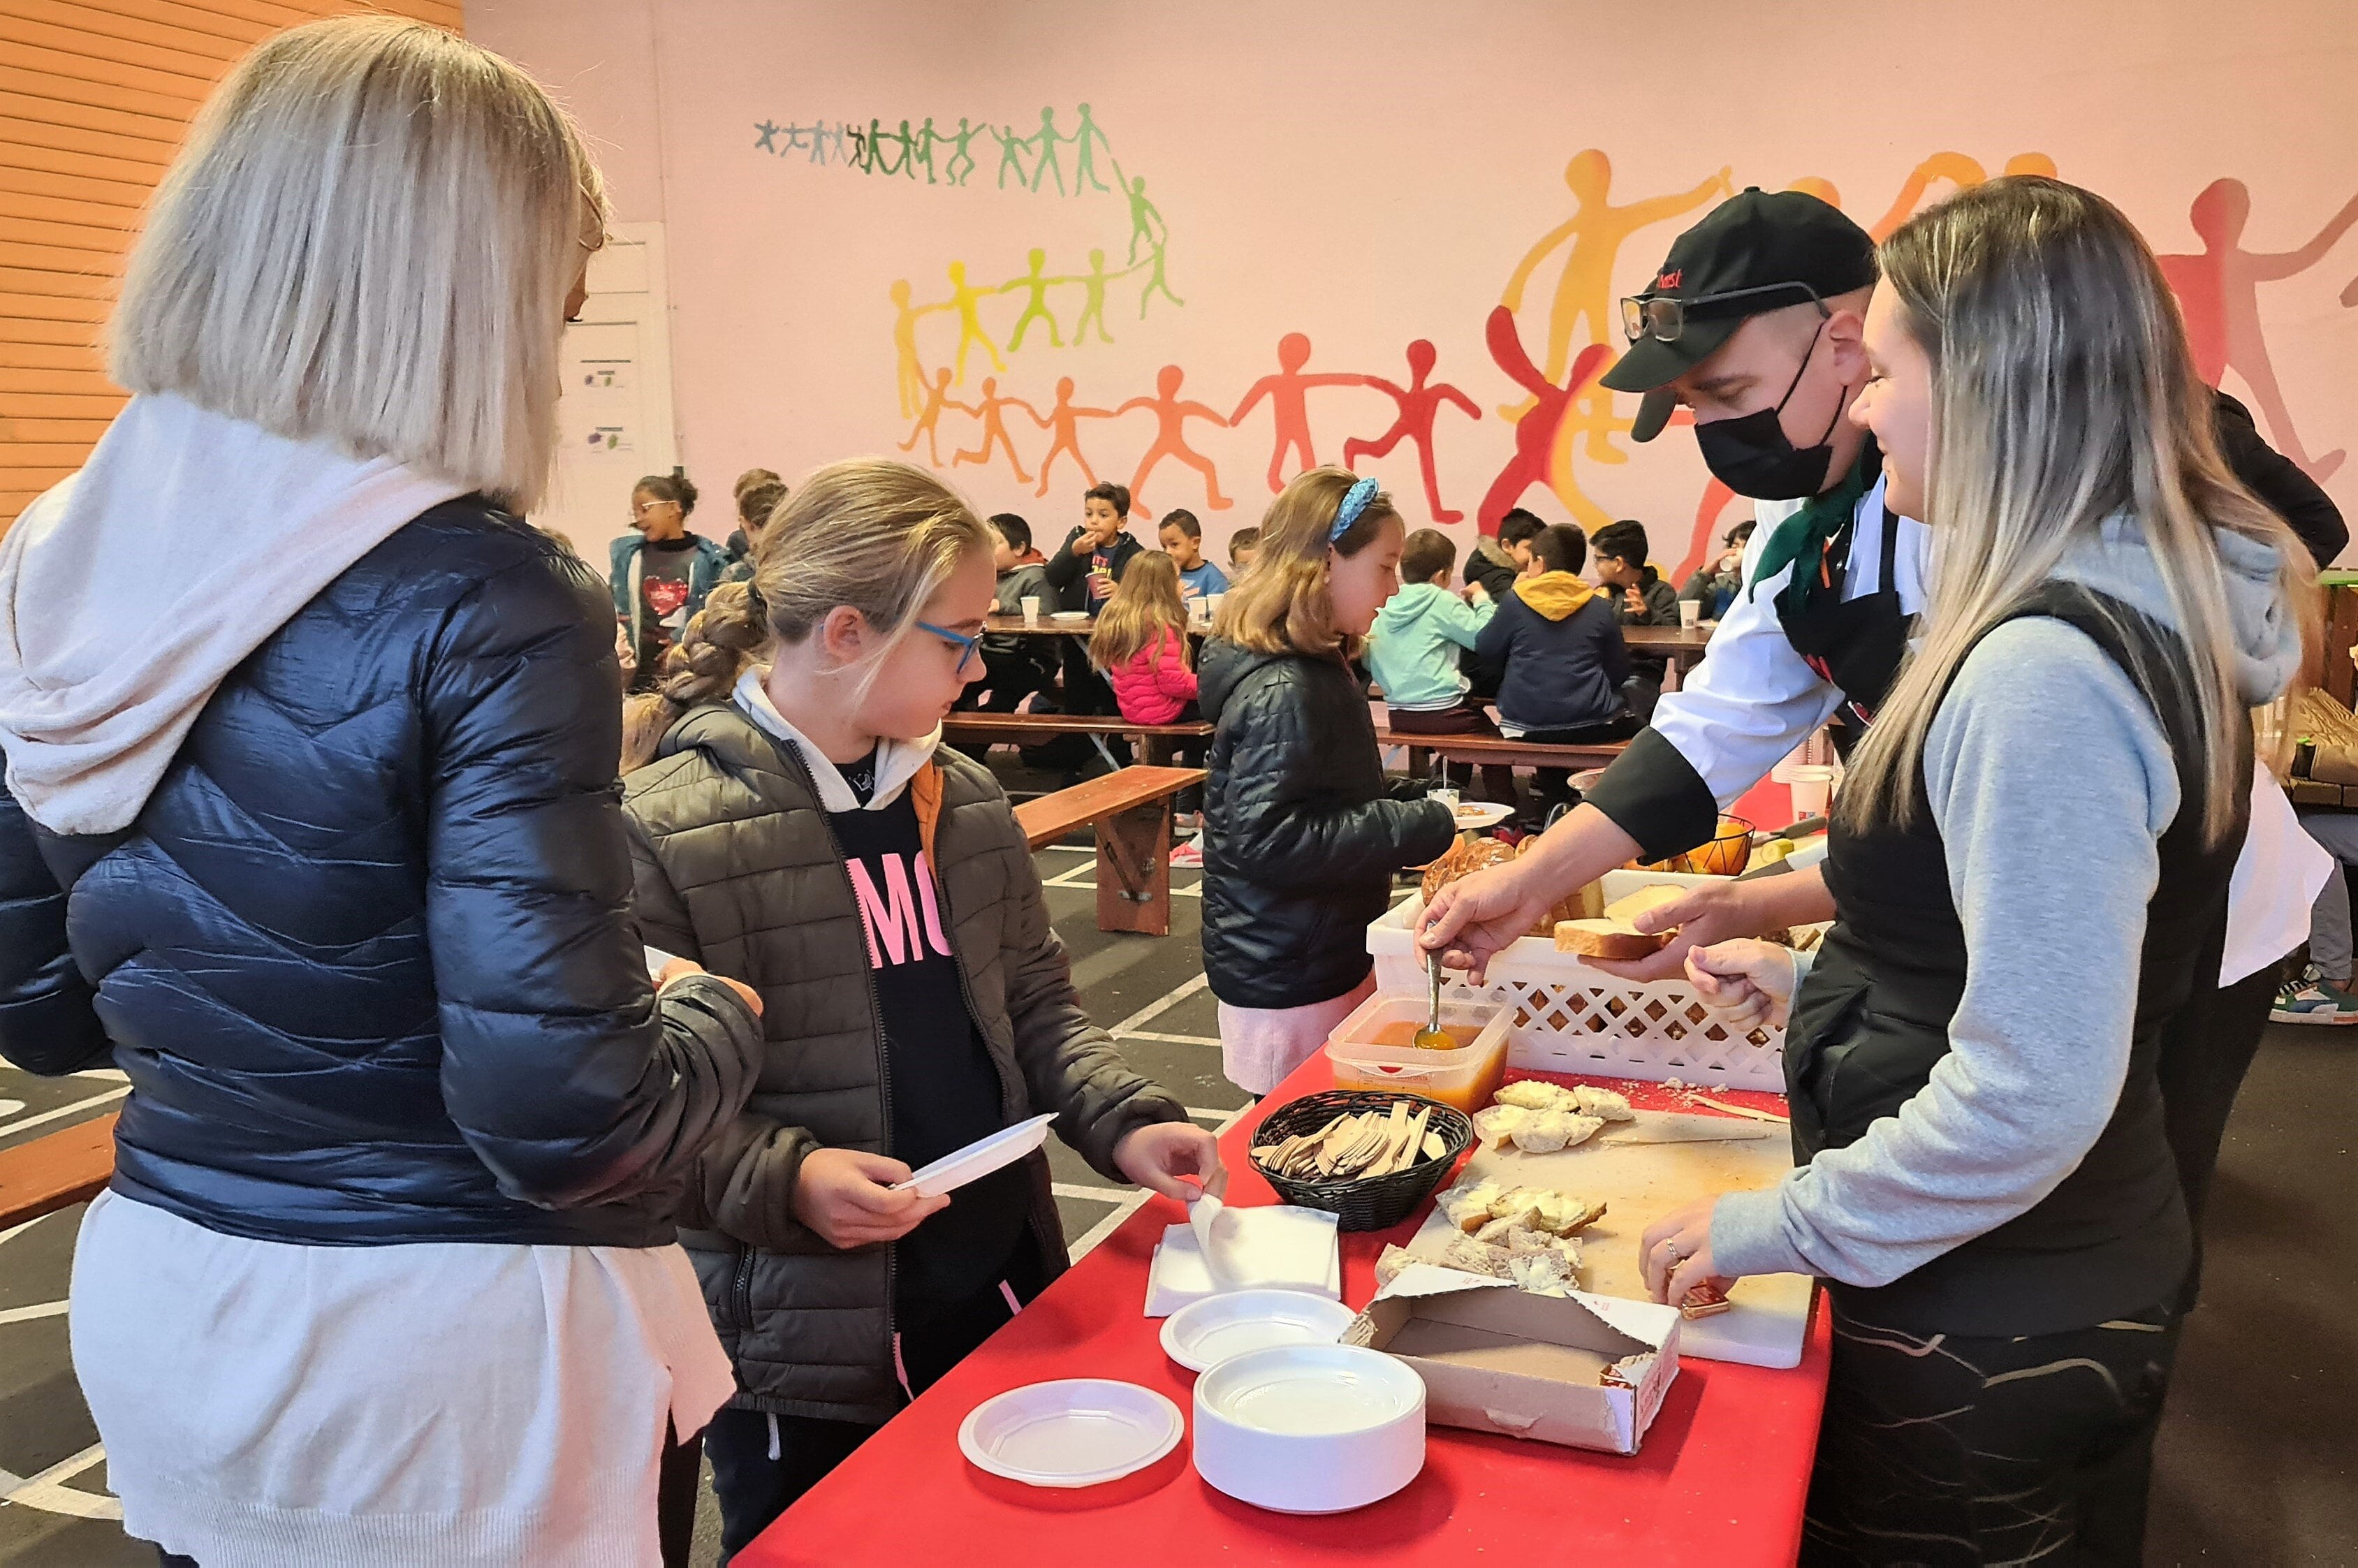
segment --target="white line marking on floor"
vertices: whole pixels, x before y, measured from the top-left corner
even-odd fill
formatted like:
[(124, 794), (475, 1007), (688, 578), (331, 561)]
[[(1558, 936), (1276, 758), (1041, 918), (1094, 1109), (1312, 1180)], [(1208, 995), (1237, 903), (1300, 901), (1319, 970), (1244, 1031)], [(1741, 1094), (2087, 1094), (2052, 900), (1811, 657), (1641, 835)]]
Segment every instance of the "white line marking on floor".
[(68, 1311), (70, 1303), (64, 1300), (0, 1311), (0, 1325), (64, 1315)]
[(1095, 885), (1093, 881), (1085, 882), (1075, 880), (1092, 875), (1095, 868), (1094, 856), (1090, 860), (1054, 877), (1044, 879), (1043, 885), (1046, 887), (1070, 888), (1078, 887), (1093, 889)]
[(1208, 976), (1199, 973), (1153, 1001), (1149, 1003), (1114, 1025), (1109, 1032), (1118, 1037), (1130, 1033), (1159, 1015), (1166, 1010), (1207, 987)]
[(1106, 1203), (1119, 1203), (1124, 1201), (1139, 1189), (1130, 1187), (1105, 1187), (1059, 1182), (1052, 1184), (1052, 1192), (1055, 1197)]
[(1132, 1030), (1117, 1033), (1115, 1038), (1120, 1041), (1139, 1041), (1189, 1044), (1217, 1048), (1223, 1044), (1217, 1038), (1174, 1033)]
[(5, 1124), (0, 1124), (0, 1137), (10, 1136), (26, 1130), (127, 1097), (132, 1090), (126, 1086), (103, 1094)]
[(81, 1070), (67, 1076), (80, 1078), (108, 1081), (117, 1083), (128, 1083), (127, 1074), (117, 1068), (107, 1067)]
[(119, 1500), (110, 1496), (66, 1487), (62, 1482), (102, 1463), (106, 1457), (102, 1444), (94, 1444), (0, 1493), (0, 1501), (86, 1519), (120, 1519), (123, 1512)]
[(1069, 1257), (1075, 1262), (1078, 1261), (1122, 1224), (1152, 1195), (1148, 1190), (1141, 1188), (1123, 1199), (1120, 1205), (1070, 1247)]
[(1215, 1122), (1214, 1132), (1224, 1131), (1246, 1108), (1239, 1107), (1231, 1108), (1188, 1107), (1184, 1109), (1191, 1119), (1208, 1120)]

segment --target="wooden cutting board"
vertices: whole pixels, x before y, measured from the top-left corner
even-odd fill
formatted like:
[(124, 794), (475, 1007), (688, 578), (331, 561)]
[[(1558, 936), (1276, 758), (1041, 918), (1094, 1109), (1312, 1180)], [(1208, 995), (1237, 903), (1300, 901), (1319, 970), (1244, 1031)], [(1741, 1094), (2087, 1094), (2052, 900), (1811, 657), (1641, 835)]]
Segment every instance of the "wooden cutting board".
[[(1791, 1166), (1790, 1137), (1783, 1125), (1767, 1125), (1769, 1137), (1729, 1141), (1616, 1143), (1613, 1135), (1628, 1132), (1631, 1124), (1612, 1124), (1585, 1144), (1552, 1154), (1524, 1154), (1508, 1146), (1476, 1148), (1457, 1179), (1466, 1184), (1487, 1177), (1506, 1185), (1548, 1186), (1609, 1206), (1607, 1215), (1583, 1231), (1583, 1289), (1595, 1294), (1648, 1299), (1639, 1262), (1639, 1238), (1654, 1220), (1687, 1203), (1724, 1192), (1772, 1186)], [(1792, 1368), (1801, 1357), (1815, 1281), (1805, 1275), (1754, 1276), (1739, 1281), (1731, 1292), (1732, 1311), (1682, 1325), (1681, 1355), (1773, 1368)], [(1668, 1112), (1640, 1108), (1635, 1130), (1683, 1135), (1718, 1130), (1751, 1130), (1766, 1125), (1707, 1113)], [(1436, 1208), (1410, 1246), (1420, 1256), (1437, 1256), (1450, 1231)]]

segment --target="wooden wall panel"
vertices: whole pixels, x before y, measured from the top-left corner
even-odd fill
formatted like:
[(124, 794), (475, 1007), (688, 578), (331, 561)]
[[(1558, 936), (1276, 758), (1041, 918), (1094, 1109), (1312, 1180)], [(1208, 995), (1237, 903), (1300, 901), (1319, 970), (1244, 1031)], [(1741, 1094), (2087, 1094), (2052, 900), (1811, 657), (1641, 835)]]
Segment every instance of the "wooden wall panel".
[(78, 468), (126, 395), (106, 379), (97, 344), (145, 202), (179, 145), (190, 117), (220, 78), (252, 47), (279, 29), (320, 16), (365, 9), (409, 16), (463, 32), (460, 0), (0, 0), (0, 532), (41, 492)]

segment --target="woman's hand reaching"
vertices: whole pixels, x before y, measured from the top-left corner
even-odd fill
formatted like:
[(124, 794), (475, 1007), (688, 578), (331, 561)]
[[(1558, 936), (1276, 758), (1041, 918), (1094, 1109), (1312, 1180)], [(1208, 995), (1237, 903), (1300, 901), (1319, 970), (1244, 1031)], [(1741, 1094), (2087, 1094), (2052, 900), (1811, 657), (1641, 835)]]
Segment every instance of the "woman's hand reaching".
[(1800, 957), (1790, 948), (1758, 939), (1742, 938), (1691, 950), (1686, 957), (1685, 971), (1707, 1009), (1723, 1016), (1730, 1028), (1747, 1031), (1767, 1025), (1783, 1026), (1800, 975)]

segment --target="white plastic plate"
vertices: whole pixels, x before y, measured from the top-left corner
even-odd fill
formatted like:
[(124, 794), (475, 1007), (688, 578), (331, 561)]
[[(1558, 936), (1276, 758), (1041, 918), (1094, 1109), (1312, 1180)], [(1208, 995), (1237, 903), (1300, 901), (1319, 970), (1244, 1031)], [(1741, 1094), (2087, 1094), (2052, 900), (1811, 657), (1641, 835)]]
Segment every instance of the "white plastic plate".
[(1148, 1389), (1120, 1381), (1082, 1379), (1044, 1382), (1012, 1390), (984, 1402), (969, 1412), (959, 1429), (959, 1447), (968, 1460), (990, 1474), (1040, 1487), (1076, 1488), (1109, 1482), (1152, 1465), (1177, 1446), (1185, 1430), (1181, 1411), (1171, 1400)]
[(1089, 612), (1085, 611), (1061, 611), (1051, 613), (1050, 619), (1062, 622), (1070, 622), (1088, 619)]
[(1200, 1372), (1236, 1355), (1282, 1345), (1336, 1344), (1357, 1314), (1342, 1302), (1293, 1290), (1249, 1290), (1207, 1297), (1184, 1307), (1165, 1320), (1159, 1337), (1167, 1357), (1183, 1367)]
[(1455, 811), (1455, 826), (1459, 832), (1477, 830), (1497, 825), (1514, 814), (1515, 807), (1501, 803), (1488, 802), (1461, 802)]
[(914, 1172), (908, 1181), (896, 1184), (893, 1190), (914, 1190), (927, 1198), (945, 1195), (1024, 1157), (1044, 1144), (1049, 1125), (1055, 1119), (1055, 1112), (1038, 1116), (981, 1139)]

